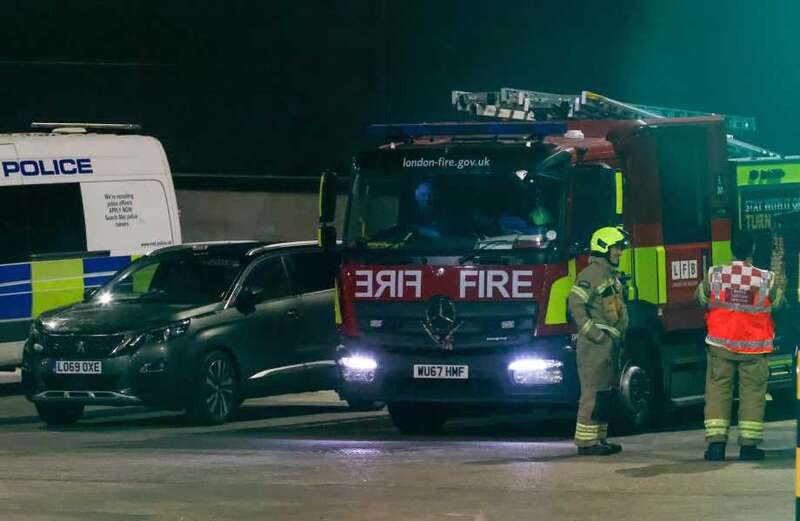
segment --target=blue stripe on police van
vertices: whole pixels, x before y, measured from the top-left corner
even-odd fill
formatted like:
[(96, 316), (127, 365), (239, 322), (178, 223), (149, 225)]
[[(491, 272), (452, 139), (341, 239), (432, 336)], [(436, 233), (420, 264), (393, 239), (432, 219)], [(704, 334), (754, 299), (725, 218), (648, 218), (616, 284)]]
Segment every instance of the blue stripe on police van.
[(0, 284), (0, 295), (4, 295), (23, 294), (31, 293), (32, 289), (32, 285), (30, 281), (21, 281), (23, 282), (12, 283)]
[(17, 319), (26, 319), (31, 317), (32, 311), (32, 303), (33, 295), (29, 292), (25, 294), (5, 295), (0, 295), (0, 320)]
[(109, 281), (114, 275), (109, 275), (105, 276), (84, 277), (84, 287), (88, 288), (91, 287), (97, 287), (102, 285)]
[(128, 266), (131, 262), (131, 256), (118, 256), (116, 257), (103, 257), (87, 258), (83, 260), (83, 270), (86, 275), (109, 272), (114, 273)]
[(0, 265), (0, 284), (14, 282), (30, 282), (31, 278), (31, 267), (29, 263)]

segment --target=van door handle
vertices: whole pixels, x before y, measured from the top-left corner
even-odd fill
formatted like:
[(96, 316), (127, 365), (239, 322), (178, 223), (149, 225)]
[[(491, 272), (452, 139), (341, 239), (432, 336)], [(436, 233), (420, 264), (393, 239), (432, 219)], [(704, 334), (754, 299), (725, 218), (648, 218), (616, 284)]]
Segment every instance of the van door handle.
[(297, 319), (299, 318), (299, 314), (297, 310), (295, 309), (289, 309), (285, 314), (286, 317), (292, 319)]

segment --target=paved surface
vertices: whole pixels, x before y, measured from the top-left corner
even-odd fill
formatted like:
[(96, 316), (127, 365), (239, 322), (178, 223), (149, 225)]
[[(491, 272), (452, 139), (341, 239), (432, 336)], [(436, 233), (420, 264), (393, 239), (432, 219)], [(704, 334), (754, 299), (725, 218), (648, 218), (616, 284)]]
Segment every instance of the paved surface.
[[(396, 434), (384, 412), (352, 413), (329, 392), (246, 402), (237, 421), (221, 427), (197, 427), (187, 424), (181, 415), (142, 409), (91, 409), (80, 423), (70, 428), (48, 429), (39, 422), (31, 405), (15, 394), (16, 386), (0, 385), (0, 520), (238, 520), (242, 519), (313, 520), (689, 520), (693, 519), (756, 520), (792, 519), (794, 504), (794, 422), (782, 418), (769, 422), (765, 446), (770, 460), (757, 464), (734, 461), (712, 464), (701, 461), (704, 446), (697, 411), (687, 411), (662, 431), (622, 438), (626, 451), (612, 458), (577, 458), (570, 442), (571, 421), (530, 417), (459, 420), (449, 423), (443, 436), (410, 439)], [(772, 416), (787, 417), (773, 407)]]

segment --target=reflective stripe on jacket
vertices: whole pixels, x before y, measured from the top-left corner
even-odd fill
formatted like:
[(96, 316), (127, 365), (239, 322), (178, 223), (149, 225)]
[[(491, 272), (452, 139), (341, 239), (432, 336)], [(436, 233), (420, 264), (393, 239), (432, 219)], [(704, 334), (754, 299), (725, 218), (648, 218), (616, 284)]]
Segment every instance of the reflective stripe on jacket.
[(619, 271), (603, 257), (592, 256), (589, 260), (589, 265), (579, 273), (568, 297), (568, 308), (572, 319), (576, 326), (578, 335), (585, 337), (595, 342), (601, 342), (606, 334), (618, 340), (623, 337), (628, 324), (628, 316), (626, 306), (622, 296), (622, 286), (619, 280)]

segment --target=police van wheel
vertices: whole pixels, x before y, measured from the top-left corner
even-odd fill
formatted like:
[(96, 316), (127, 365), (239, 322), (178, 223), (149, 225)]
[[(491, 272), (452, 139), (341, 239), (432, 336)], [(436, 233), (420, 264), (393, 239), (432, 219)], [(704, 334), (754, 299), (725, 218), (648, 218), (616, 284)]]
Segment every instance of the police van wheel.
[(398, 430), (404, 434), (419, 435), (426, 435), (438, 433), (442, 428), (446, 420), (446, 416), (441, 408), (435, 404), (390, 402), (388, 406), (389, 413), (393, 423)]
[(646, 365), (630, 362), (623, 368), (620, 379), (619, 397), (621, 402), (619, 407), (615, 408), (617, 413), (614, 423), (614, 431), (619, 434), (640, 432), (646, 429), (651, 423), (653, 417), (656, 402), (654, 384), (651, 375), (653, 371), (648, 371)]
[(36, 407), (38, 414), (43, 421), (49, 425), (60, 426), (73, 424), (82, 416), (84, 409), (84, 404), (64, 403), (36, 403)]
[(195, 388), (187, 408), (188, 417), (195, 423), (211, 425), (223, 424), (231, 418), (240, 404), (236, 371), (230, 357), (222, 351), (213, 351), (208, 354), (200, 365), (198, 373), (195, 379)]

